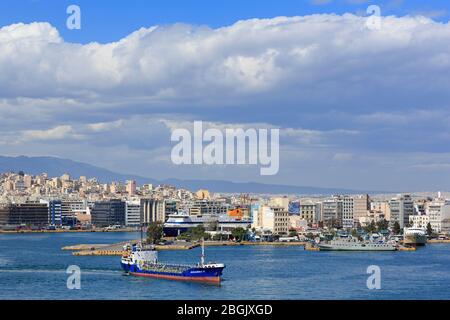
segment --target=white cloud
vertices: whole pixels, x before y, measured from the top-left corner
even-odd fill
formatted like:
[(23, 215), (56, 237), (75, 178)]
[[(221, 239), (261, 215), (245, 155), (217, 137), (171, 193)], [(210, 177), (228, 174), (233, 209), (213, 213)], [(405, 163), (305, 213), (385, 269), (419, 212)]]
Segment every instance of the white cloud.
[[(216, 29), (180, 24), (143, 28), (116, 42), (80, 44), (66, 43), (49, 23), (17, 24), (0, 28), (0, 128), (2, 152), (54, 154), (125, 169), (131, 165), (136, 172), (149, 168), (146, 174), (196, 176), (190, 168), (175, 169), (161, 165), (170, 155), (170, 129), (181, 126), (188, 127), (195, 120), (203, 120), (207, 125), (222, 128), (280, 128), (282, 147), (292, 160), (282, 162), (280, 182), (307, 184), (329, 176), (323, 183), (338, 185), (337, 169), (347, 166), (346, 177), (359, 170), (373, 173), (381, 187), (394, 173), (399, 181), (411, 182), (400, 177), (401, 161), (408, 161), (407, 166), (426, 163), (447, 164), (449, 155), (437, 155), (448, 143), (450, 87), (450, 23), (438, 23), (423, 17), (383, 17), (381, 30), (367, 30), (364, 16), (330, 14), (240, 21), (230, 26)], [(411, 159), (410, 154), (433, 144), (426, 156)], [(380, 161), (367, 159), (367, 149), (384, 156)], [(301, 183), (295, 175), (299, 166), (307, 171)], [(235, 175), (250, 180), (258, 180), (245, 170)], [(154, 158), (161, 160), (158, 168), (147, 162)], [(360, 186), (370, 178), (361, 174)], [(405, 154), (400, 157), (395, 153), (400, 147)], [(129, 157), (137, 162), (124, 161)], [(79, 150), (90, 150), (81, 155)], [(222, 175), (233, 176), (224, 171)]]
[(23, 131), (21, 137), (20, 135), (19, 141), (23, 142), (36, 141), (36, 140), (41, 141), (71, 139), (83, 139), (83, 136), (75, 132), (71, 125), (62, 125), (46, 130), (27, 130)]
[(82, 45), (63, 42), (55, 28), (46, 23), (17, 24), (0, 28), (0, 97), (9, 98), (25, 97), (32, 98), (46, 98), (50, 97), (69, 98), (85, 101), (107, 101), (112, 95), (117, 102), (132, 98), (151, 104), (184, 103), (218, 105), (229, 99), (229, 103), (237, 104), (241, 98), (251, 98), (251, 103), (264, 103), (267, 95), (286, 101), (297, 98), (317, 104), (319, 99), (324, 102), (324, 90), (336, 87), (328, 93), (339, 93), (354, 99), (372, 93), (374, 89), (389, 91), (388, 86), (395, 82), (398, 89), (406, 89), (425, 83), (429, 79), (421, 79), (421, 74), (434, 72), (435, 77), (440, 80), (449, 70), (440, 70), (443, 61), (450, 61), (450, 54), (446, 45), (450, 39), (450, 24), (437, 23), (423, 17), (383, 17), (382, 30), (372, 31), (365, 28), (365, 18), (349, 14), (341, 15), (314, 15), (302, 17), (281, 17), (240, 21), (228, 27), (213, 29), (179, 24), (170, 26), (143, 28), (116, 42), (104, 44), (92, 43)]

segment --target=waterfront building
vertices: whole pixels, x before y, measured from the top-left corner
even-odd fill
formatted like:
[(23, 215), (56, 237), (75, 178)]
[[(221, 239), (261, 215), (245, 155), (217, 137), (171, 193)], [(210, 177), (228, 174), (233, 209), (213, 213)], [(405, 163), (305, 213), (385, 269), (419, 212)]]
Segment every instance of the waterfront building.
[(428, 215), (422, 214), (424, 215), (415, 215), (409, 216), (409, 224), (414, 227), (419, 228), (425, 229), (430, 221), (430, 216)]
[(141, 204), (139, 200), (136, 200), (132, 201), (126, 201), (126, 210), (125, 225), (129, 227), (133, 227), (140, 226), (141, 220), (141, 215), (140, 208)]
[[(358, 195), (353, 197), (353, 217), (354, 221), (353, 223), (353, 227), (356, 225), (359, 220), (360, 217), (364, 217), (368, 215), (369, 211), (370, 209), (371, 211), (371, 203), (370, 198), (368, 194), (363, 194), (365, 195)], [(377, 213), (377, 218), (379, 218), (381, 213), (377, 212)], [(385, 217), (384, 212), (381, 216)]]
[(165, 200), (150, 199), (146, 199), (142, 198), (144, 199), (140, 199), (140, 213), (143, 225), (147, 225), (153, 222), (159, 222), (163, 223), (166, 221)]
[(79, 214), (86, 214), (87, 207), (87, 203), (85, 200), (73, 199), (66, 199), (61, 201), (61, 215), (62, 225), (67, 226), (72, 226), (76, 224), (77, 220), (76, 215)]
[(312, 224), (317, 222), (319, 218), (320, 214), (320, 205), (311, 201), (312, 200), (305, 200), (300, 203), (300, 218), (303, 220), (307, 221), (307, 223)]
[(428, 204), (426, 209), (427, 215), (429, 219), (430, 224), (433, 230), (438, 233), (443, 232), (450, 232), (450, 200), (437, 199), (436, 200)]
[(342, 227), (345, 228), (351, 228), (353, 227), (354, 219), (354, 198), (346, 195), (344, 196), (339, 197), (339, 201), (342, 202)]
[(108, 201), (95, 202), (95, 203), (91, 211), (91, 220), (92, 224), (98, 227), (103, 227), (115, 225), (125, 226), (125, 202), (119, 199), (112, 199)]
[(370, 203), (370, 210), (373, 211), (377, 212), (381, 212), (384, 214), (384, 218), (388, 221), (390, 220), (390, 209), (389, 202), (385, 201), (374, 201)]
[(40, 200), (40, 203), (45, 204), (48, 206), (48, 224), (50, 225), (57, 226), (61, 226), (62, 224), (62, 202), (59, 200), (52, 200), (48, 201), (44, 200)]
[(390, 220), (391, 224), (395, 222), (399, 222), (400, 228), (404, 228), (409, 222), (409, 216), (414, 215), (414, 203), (410, 195), (406, 194), (404, 195), (399, 195), (396, 197), (391, 199), (389, 203), (390, 207)]
[(301, 216), (297, 215), (290, 215), (289, 218), (289, 229), (293, 229), (299, 231), (303, 231), (307, 229), (308, 227), (308, 221), (302, 218)]
[(290, 222), (289, 215), (288, 211), (281, 207), (277, 207), (265, 205), (263, 205), (256, 211), (256, 215), (253, 220), (252, 227), (256, 229), (260, 230), (264, 232), (268, 231), (275, 235), (287, 235), (289, 231)]
[(192, 206), (189, 209), (189, 214), (198, 216), (201, 215), (221, 215), (226, 214), (230, 207), (230, 205), (227, 205), (224, 201), (212, 200), (199, 200), (194, 202)]
[(19, 226), (23, 225), (35, 227), (43, 227), (47, 225), (49, 217), (48, 214), (48, 208), (47, 204), (39, 203), (33, 203), (29, 203), (7, 204), (3, 204), (0, 208), (0, 225), (5, 226)]
[(322, 201), (321, 206), (321, 222), (322, 220), (326, 226), (330, 227), (341, 227), (342, 225), (342, 201), (338, 201), (340, 200), (336, 198), (332, 198), (334, 199), (329, 199)]

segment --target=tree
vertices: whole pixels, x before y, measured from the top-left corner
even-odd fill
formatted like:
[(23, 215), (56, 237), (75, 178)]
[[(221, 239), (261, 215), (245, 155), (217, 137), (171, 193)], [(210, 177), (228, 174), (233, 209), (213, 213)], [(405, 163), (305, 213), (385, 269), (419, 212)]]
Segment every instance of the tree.
[(148, 225), (147, 230), (147, 243), (150, 244), (155, 244), (159, 242), (163, 236), (163, 228), (162, 223), (158, 222), (153, 222)]
[(290, 230), (289, 235), (291, 237), (296, 237), (297, 235), (297, 231), (295, 230)]
[(368, 233), (372, 233), (376, 231), (377, 229), (374, 221), (372, 220), (370, 224), (369, 225), (365, 227), (365, 231)]
[(243, 241), (246, 235), (247, 231), (244, 229), (240, 227), (233, 229), (231, 233), (232, 237), (238, 242), (239, 242)]
[(380, 220), (376, 223), (378, 232), (383, 230), (387, 230), (389, 224), (387, 220), (383, 219)]
[(401, 229), (400, 225), (398, 221), (395, 221), (394, 225), (393, 226), (393, 233), (397, 235), (401, 233)]
[(427, 235), (430, 236), (433, 234), (433, 230), (430, 221), (427, 225), (426, 230), (427, 228)]
[(200, 240), (200, 239), (209, 238), (209, 234), (205, 233), (205, 228), (201, 225), (198, 226), (190, 228), (185, 232), (182, 233), (179, 237), (179, 238), (184, 239), (191, 241)]

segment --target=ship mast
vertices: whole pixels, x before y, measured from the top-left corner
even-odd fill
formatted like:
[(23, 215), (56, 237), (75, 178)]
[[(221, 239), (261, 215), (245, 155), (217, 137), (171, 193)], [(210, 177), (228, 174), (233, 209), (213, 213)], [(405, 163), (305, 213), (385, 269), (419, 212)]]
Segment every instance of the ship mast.
[(204, 246), (204, 238), (202, 239), (201, 254), (201, 261), (200, 263), (202, 268), (204, 266), (205, 262)]

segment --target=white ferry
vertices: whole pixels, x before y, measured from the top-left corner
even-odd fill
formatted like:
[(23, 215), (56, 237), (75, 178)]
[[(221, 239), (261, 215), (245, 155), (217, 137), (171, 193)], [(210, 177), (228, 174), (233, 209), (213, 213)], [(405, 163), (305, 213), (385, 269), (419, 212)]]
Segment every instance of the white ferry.
[(412, 227), (410, 228), (404, 228), (404, 238), (403, 243), (406, 245), (411, 245), (418, 246), (425, 245), (427, 241), (426, 229), (416, 227)]
[(200, 225), (206, 226), (207, 228), (208, 224), (217, 223), (218, 228), (226, 230), (241, 227), (245, 229), (251, 225), (251, 220), (247, 219), (236, 219), (232, 217), (225, 215), (203, 215), (199, 216), (182, 213), (178, 213), (169, 215), (168, 220), (164, 223), (163, 228), (164, 235), (173, 237), (178, 236), (182, 233), (185, 232), (191, 228), (196, 227)]

